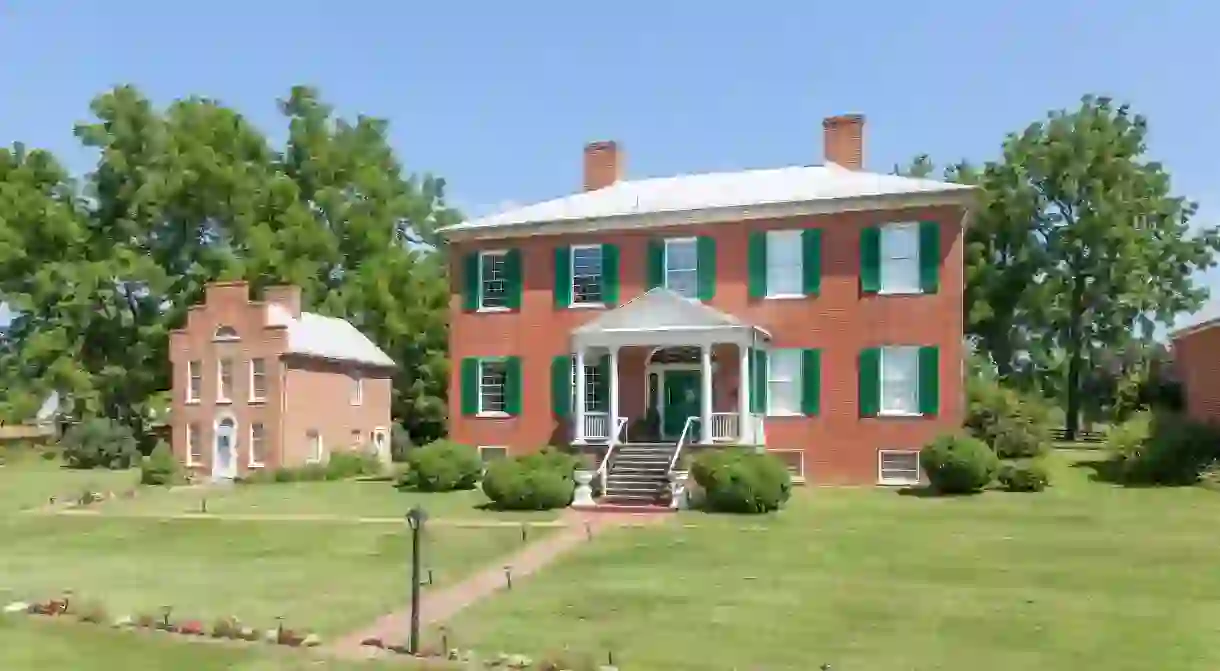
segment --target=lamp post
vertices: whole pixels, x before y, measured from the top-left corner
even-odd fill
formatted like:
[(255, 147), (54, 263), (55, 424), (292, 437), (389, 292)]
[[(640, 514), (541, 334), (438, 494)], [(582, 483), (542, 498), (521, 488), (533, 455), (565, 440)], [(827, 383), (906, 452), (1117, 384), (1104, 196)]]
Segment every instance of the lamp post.
[(420, 554), (420, 538), (427, 516), (425, 511), (417, 505), (407, 513), (406, 518), (412, 533), (411, 599), (411, 607), (410, 628), (408, 646), (409, 652), (414, 655), (418, 654), (419, 646), (421, 569)]

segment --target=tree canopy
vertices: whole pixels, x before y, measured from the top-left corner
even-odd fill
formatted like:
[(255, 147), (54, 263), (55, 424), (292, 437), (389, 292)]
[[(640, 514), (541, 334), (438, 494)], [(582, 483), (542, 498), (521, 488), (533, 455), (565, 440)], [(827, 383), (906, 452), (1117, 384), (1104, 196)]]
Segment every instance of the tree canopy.
[(306, 309), (351, 320), (399, 363), (392, 414), (418, 438), (427, 440), (443, 431), (447, 371), (447, 268), (434, 247), (436, 228), (461, 219), (445, 200), (445, 181), (431, 175), (407, 175), (387, 140), (387, 122), (370, 117), (340, 118), (308, 87), (296, 87), (279, 105), (288, 130), (285, 146), (276, 147), (237, 111), (205, 97), (177, 101), (160, 111), (134, 87), (121, 86), (99, 96), (91, 103), (92, 121), (76, 126), (75, 137), (97, 152), (97, 163), (87, 175), (71, 176), (51, 153), (18, 145), (0, 151), (0, 299), (16, 312), (5, 342), (0, 345), (0, 382), (10, 390), (4, 412), (26, 418), (51, 390), (60, 390), (77, 416), (107, 416), (143, 433), (155, 392), (169, 387), (168, 332), (183, 323), (187, 309), (200, 301), (207, 281), (245, 278), (257, 291), (276, 283), (299, 284)]

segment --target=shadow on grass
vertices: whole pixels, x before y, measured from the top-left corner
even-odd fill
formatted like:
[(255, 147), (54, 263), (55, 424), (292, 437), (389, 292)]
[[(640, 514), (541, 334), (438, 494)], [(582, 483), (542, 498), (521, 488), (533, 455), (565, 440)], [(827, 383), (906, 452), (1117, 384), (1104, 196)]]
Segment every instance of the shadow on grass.
[(918, 498), (967, 498), (979, 495), (982, 491), (963, 493), (948, 493), (942, 492), (929, 485), (904, 487), (896, 491), (899, 496)]
[(1095, 458), (1082, 459), (1072, 462), (1071, 467), (1075, 469), (1084, 469), (1088, 471), (1087, 476), (1090, 481), (1117, 485), (1130, 486), (1130, 483), (1125, 482), (1122, 473), (1122, 466), (1120, 462), (1107, 455), (1099, 455)]

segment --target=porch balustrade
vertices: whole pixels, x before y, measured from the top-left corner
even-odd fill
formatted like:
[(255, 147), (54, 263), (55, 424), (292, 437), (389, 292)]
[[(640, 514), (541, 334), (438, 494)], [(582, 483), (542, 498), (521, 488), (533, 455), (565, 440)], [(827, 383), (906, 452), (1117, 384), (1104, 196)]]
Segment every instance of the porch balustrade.
[(610, 437), (610, 421), (609, 414), (604, 412), (585, 412), (583, 420), (584, 436), (586, 440), (607, 441)]

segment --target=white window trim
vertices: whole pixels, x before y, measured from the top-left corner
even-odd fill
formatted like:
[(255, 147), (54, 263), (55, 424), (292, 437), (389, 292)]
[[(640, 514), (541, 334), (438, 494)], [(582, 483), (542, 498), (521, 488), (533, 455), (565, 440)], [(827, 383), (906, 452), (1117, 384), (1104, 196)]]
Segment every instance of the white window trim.
[[(488, 418), (506, 418), (511, 416), (507, 411), (487, 411), (483, 410), (483, 395), (482, 391), (483, 383), (483, 379), (482, 368), (484, 364), (491, 363), (496, 363), (507, 364), (507, 358), (501, 357), (486, 357), (478, 359), (478, 375), (477, 388), (478, 410), (475, 417)], [(506, 371), (505, 388), (504, 392), (507, 393), (507, 369)]]
[(363, 403), (364, 392), (363, 377), (359, 372), (350, 375), (351, 388), (349, 392), (349, 404), (352, 406), (361, 406)]
[(255, 361), (263, 361), (263, 377), (264, 389), (266, 386), (267, 372), (266, 363), (266, 359), (256, 357), (249, 360), (249, 401), (253, 403), (266, 402), (266, 395), (260, 396), (256, 395), (255, 374)]
[[(232, 364), (232, 359), (222, 357), (217, 360), (216, 372), (217, 376), (216, 383), (216, 395), (217, 393), (216, 403), (221, 404), (232, 404), (232, 398), (224, 395), (224, 382), (223, 367), (226, 360)], [(230, 368), (230, 382), (233, 383), (232, 375), (232, 371)]]
[[(569, 290), (571, 298), (568, 307), (579, 309), (596, 309), (605, 307), (605, 268), (604, 247), (599, 244), (576, 244), (569, 247)], [(575, 283), (576, 277), (575, 271), (576, 254), (577, 250), (596, 250), (600, 256), (601, 270), (599, 276), (599, 282), (601, 286), (603, 300), (596, 302), (577, 302), (576, 297)]]
[(884, 239), (888, 231), (914, 229), (914, 235), (916, 242), (914, 256), (916, 268), (920, 268), (921, 262), (919, 255), (919, 222), (903, 221), (887, 223), (881, 226), (880, 233), (881, 237), (879, 255), (879, 266), (878, 270), (880, 282), (880, 286), (877, 295), (899, 296), (904, 295), (920, 295), (924, 293), (921, 287), (905, 288), (887, 288), (884, 269), (888, 260), (884, 253), (885, 246)]
[(477, 258), (478, 280), (478, 307), (477, 312), (507, 312), (512, 310), (507, 306), (483, 306), (484, 294), (483, 267), (483, 260), (485, 256), (492, 256), (497, 255), (505, 257), (505, 263), (507, 266), (507, 257), (509, 250), (505, 249), (495, 249), (479, 251)]
[[(800, 411), (800, 397), (803, 387), (803, 370), (801, 369), (803, 362), (800, 355), (801, 348), (776, 348), (768, 351), (763, 372), (767, 390), (766, 403), (763, 414), (768, 417), (787, 417), (804, 416)], [(794, 351), (798, 352), (796, 373), (791, 381), (796, 387), (798, 409), (790, 412), (782, 412), (772, 409), (772, 401), (774, 397), (771, 388), (772, 377), (771, 379), (773, 356), (778, 351)]]
[(806, 483), (805, 452), (799, 449), (768, 449), (767, 452), (779, 454), (799, 454), (798, 465), (798, 473), (792, 476), (792, 482), (798, 484), (802, 484)]
[(886, 350), (897, 349), (911, 349), (915, 351), (915, 377), (914, 381), (915, 393), (915, 402), (917, 409), (919, 405), (919, 395), (920, 379), (918, 346), (912, 345), (887, 345), (879, 348), (878, 385), (879, 395), (877, 416), (881, 417), (910, 418), (924, 416), (919, 410), (911, 411), (888, 410), (883, 407), (883, 402), (886, 396), (885, 389), (885, 356)]
[(266, 426), (259, 422), (251, 422), (249, 426), (248, 457), (247, 463), (249, 468), (261, 468), (265, 466), (264, 462), (255, 459), (255, 450), (254, 429), (255, 425), (261, 425), (263, 429), (262, 442), (264, 451), (266, 448)]
[(202, 362), (198, 360), (190, 360), (186, 362), (186, 373), (187, 379), (184, 402), (187, 404), (198, 404), (201, 402), (202, 388), (202, 371), (199, 376), (200, 382), (200, 394), (196, 395), (193, 391), (193, 382), (197, 365), (201, 368)]
[[(803, 291), (798, 292), (772, 293), (770, 277), (770, 271), (772, 256), (770, 252), (771, 234), (785, 234), (795, 236), (797, 246), (802, 244), (803, 229), (776, 229), (765, 232), (765, 244), (767, 248), (767, 267), (763, 269), (767, 276), (767, 293), (763, 299), (770, 300), (789, 300), (806, 298), (807, 294)], [(804, 269), (803, 246), (798, 269), (799, 279), (803, 281)]]
[[(877, 454), (877, 481), (879, 485), (886, 486), (910, 486), (921, 484), (920, 474), (922, 471), (922, 467), (918, 450), (879, 450)], [(886, 455), (914, 455), (916, 475), (915, 479), (895, 478), (885, 478), (883, 474), (883, 460)]]
[(202, 464), (202, 460), (197, 460), (193, 458), (192, 442), (199, 439), (198, 432), (193, 429), (193, 424), (189, 422), (185, 426), (186, 434), (185, 457), (184, 462), (187, 467), (194, 467)]
[[(693, 270), (696, 277), (696, 290), (698, 280), (698, 236), (665, 238), (662, 268), (662, 286), (669, 290), (669, 276), (670, 272), (669, 261), (670, 256), (669, 251), (671, 244), (678, 244), (689, 243), (695, 245), (695, 265)], [(687, 299), (700, 302), (696, 291), (696, 295)]]
[[(325, 453), (325, 448), (324, 441), (321, 431), (314, 429), (306, 430), (307, 449), (310, 450), (306, 456), (306, 463), (320, 463), (324, 461)], [(311, 433), (317, 437), (317, 443), (318, 447), (315, 455), (310, 439)]]
[(486, 450), (502, 450), (505, 459), (509, 456), (509, 448), (505, 445), (481, 445), (476, 447), (481, 460), (484, 460), (484, 464), (486, 462), (483, 455)]
[[(213, 336), (213, 342), (232, 342), (239, 341), (240, 338), (235, 329), (231, 326), (222, 324), (215, 329)], [(230, 334), (221, 332), (226, 330), (233, 332)]]

